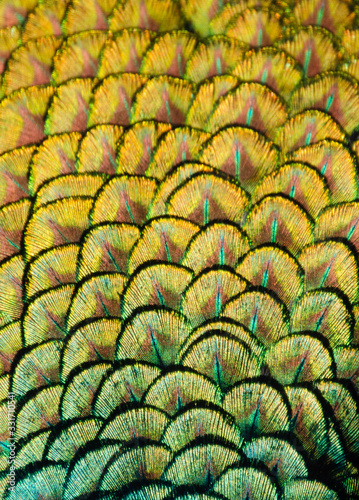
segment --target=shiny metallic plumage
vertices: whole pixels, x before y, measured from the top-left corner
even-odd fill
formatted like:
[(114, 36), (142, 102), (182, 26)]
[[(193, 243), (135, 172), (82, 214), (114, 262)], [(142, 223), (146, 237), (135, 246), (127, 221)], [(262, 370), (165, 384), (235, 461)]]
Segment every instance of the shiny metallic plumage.
[[(359, 186), (358, 177), (359, 132), (359, 3), (355, 0), (237, 0), (233, 2), (206, 0), (2, 0), (0, 10), (0, 498), (15, 500), (146, 499), (334, 500), (359, 498), (359, 269)], [(16, 482), (9, 482), (12, 438), (16, 441)], [(15, 436), (10, 435), (8, 393), (15, 403)]]

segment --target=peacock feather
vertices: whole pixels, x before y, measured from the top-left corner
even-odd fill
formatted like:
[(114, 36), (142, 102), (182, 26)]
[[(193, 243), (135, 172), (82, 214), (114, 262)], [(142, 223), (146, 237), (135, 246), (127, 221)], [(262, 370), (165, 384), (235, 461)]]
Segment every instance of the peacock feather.
[(170, 500), (355, 500), (359, 492), (359, 1), (349, 0), (0, 0), (0, 497), (9, 500), (79, 500), (83, 499)]

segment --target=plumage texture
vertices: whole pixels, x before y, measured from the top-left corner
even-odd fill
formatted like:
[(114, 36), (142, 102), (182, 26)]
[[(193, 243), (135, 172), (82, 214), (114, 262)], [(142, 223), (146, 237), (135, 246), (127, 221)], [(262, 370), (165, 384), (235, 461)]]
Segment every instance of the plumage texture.
[[(0, 498), (12, 500), (155, 499), (337, 500), (359, 498), (359, 177), (359, 3), (355, 0), (182, 0), (1, 0), (0, 11)], [(10, 443), (7, 397), (9, 390), (15, 400), (16, 485), (8, 484)]]

